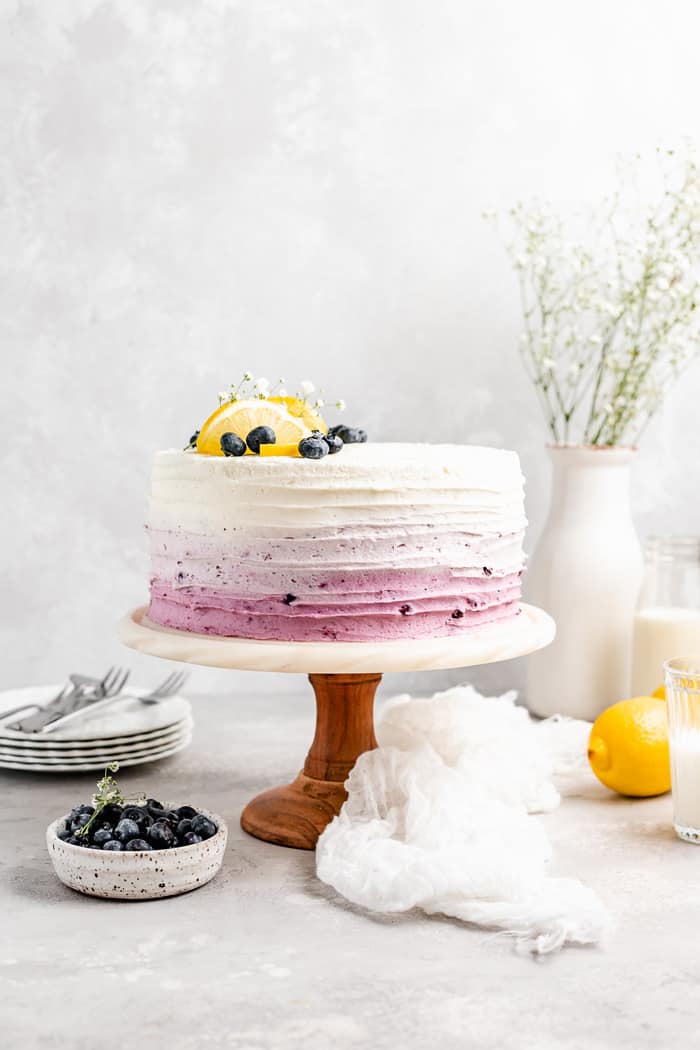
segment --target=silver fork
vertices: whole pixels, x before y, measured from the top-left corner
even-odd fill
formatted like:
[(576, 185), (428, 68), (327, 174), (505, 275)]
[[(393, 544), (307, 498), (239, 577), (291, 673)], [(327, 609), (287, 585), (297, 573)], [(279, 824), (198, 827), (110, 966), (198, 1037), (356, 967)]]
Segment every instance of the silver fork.
[(146, 695), (129, 697), (123, 695), (106, 697), (101, 700), (90, 702), (71, 712), (55, 720), (43, 727), (42, 733), (50, 733), (55, 729), (96, 710), (102, 710), (117, 699), (133, 698), (146, 705), (153, 705), (158, 703), (162, 700), (176, 694), (188, 678), (188, 672), (171, 672), (162, 683)]
[[(23, 704), (0, 712), (0, 723), (15, 714), (33, 711), (44, 711), (52, 709), (63, 709), (63, 704), (78, 697), (89, 687), (95, 689), (100, 688), (114, 670), (114, 668), (110, 668), (106, 675), (101, 679), (80, 675), (69, 675), (70, 680), (63, 685), (56, 695), (47, 702), (42, 704), (32, 702)], [(8, 726), (7, 728), (16, 728)]]
[(64, 703), (56, 705), (49, 710), (44, 709), (15, 725), (24, 732), (43, 732), (47, 726), (52, 725), (66, 717), (104, 699), (113, 699), (121, 693), (130, 675), (130, 671), (112, 666), (100, 683), (93, 687), (86, 686), (78, 687), (76, 694), (69, 696)]

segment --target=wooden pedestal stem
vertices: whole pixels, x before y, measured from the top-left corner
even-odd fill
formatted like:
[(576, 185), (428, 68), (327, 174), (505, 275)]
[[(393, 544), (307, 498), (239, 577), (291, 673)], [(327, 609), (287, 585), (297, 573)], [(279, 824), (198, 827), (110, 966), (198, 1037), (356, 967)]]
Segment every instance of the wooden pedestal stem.
[(319, 835), (340, 809), (346, 798), (344, 782), (360, 754), (377, 746), (374, 730), (373, 713), (373, 699), (382, 674), (310, 674), (309, 678), (316, 696), (317, 714), (315, 735), (302, 771), (291, 784), (266, 791), (252, 800), (244, 809), (241, 818), (242, 828), (255, 837), (277, 844), (304, 849), (314, 849)]

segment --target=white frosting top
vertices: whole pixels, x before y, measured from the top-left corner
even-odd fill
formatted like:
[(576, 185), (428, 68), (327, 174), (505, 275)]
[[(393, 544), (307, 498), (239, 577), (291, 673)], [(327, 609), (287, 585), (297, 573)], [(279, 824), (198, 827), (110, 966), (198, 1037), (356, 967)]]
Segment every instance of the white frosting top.
[(153, 528), (216, 535), (232, 528), (253, 527), (257, 535), (273, 535), (282, 529), (291, 534), (302, 534), (310, 529), (348, 527), (356, 531), (375, 526), (415, 528), (435, 520), (458, 531), (489, 535), (521, 533), (525, 526), (522, 473), (516, 452), (475, 446), (378, 443), (347, 445), (339, 454), (315, 460), (287, 457), (222, 457), (172, 450), (155, 453), (148, 525)]

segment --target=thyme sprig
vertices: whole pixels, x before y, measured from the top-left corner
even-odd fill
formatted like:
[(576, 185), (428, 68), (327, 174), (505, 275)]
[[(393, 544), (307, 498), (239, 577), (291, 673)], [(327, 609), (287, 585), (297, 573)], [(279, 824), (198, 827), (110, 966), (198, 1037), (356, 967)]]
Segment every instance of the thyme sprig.
[(75, 836), (87, 836), (91, 827), (106, 806), (113, 804), (122, 805), (128, 802), (138, 805), (143, 805), (147, 797), (143, 794), (136, 796), (124, 796), (116, 780), (109, 774), (118, 772), (120, 767), (118, 762), (112, 762), (105, 769), (104, 774), (97, 784), (97, 791), (92, 795), (91, 803), (95, 807), (88, 823), (75, 832)]

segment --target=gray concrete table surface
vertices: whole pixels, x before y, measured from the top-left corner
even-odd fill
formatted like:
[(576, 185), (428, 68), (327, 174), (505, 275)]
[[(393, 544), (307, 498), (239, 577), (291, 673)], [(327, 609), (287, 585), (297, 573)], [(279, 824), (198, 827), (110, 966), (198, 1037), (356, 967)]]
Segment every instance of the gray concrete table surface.
[[(377, 916), (355, 908), (315, 878), (313, 854), (273, 846), (248, 837), (237, 824), (242, 806), (258, 791), (292, 778), (300, 766), (313, 733), (313, 705), (310, 690), (300, 678), (298, 698), (229, 696), (194, 698), (195, 737), (190, 749), (172, 759), (120, 773), (125, 789), (209, 807), (228, 819), (230, 836), (224, 868), (213, 882), (192, 894), (161, 901), (126, 903), (86, 898), (63, 887), (53, 875), (44, 843), (45, 825), (76, 802), (89, 800), (96, 774), (68, 776), (0, 772), (0, 884), (2, 895), (2, 943), (0, 963), (0, 1046), (9, 1050), (83, 1050), (161, 1046), (174, 1050), (282, 1050), (304, 1046), (323, 1048), (480, 1048), (498, 1050), (584, 1050), (699, 1046), (700, 1010), (700, 850), (676, 840), (670, 828), (670, 797), (626, 802), (594, 783), (544, 819), (555, 849), (552, 873), (579, 876), (600, 894), (615, 918), (616, 928), (605, 948), (571, 949), (537, 961), (516, 955), (510, 938), (424, 915)], [(391, 692), (391, 678), (383, 684), (383, 696)]]

